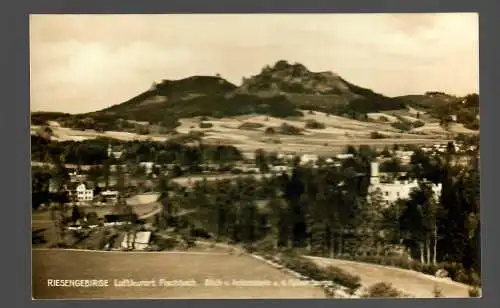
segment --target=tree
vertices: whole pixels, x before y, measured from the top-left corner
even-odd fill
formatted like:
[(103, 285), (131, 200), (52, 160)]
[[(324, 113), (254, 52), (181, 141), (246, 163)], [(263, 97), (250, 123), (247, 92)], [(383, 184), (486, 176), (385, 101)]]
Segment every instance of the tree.
[(76, 204), (72, 207), (71, 221), (74, 223), (78, 222), (78, 221), (84, 217), (85, 217), (84, 214)]
[(110, 164), (110, 160), (106, 160), (104, 163), (102, 171), (105, 183), (105, 188), (107, 189), (109, 188), (111, 172), (110, 168), (111, 168)]
[(266, 154), (263, 149), (257, 149), (255, 152), (255, 163), (257, 167), (262, 171), (260, 172), (267, 172), (269, 171), (269, 167), (267, 159)]
[(103, 176), (103, 169), (98, 166), (94, 166), (87, 172), (88, 180), (95, 184), (93, 185), (98, 188), (100, 180)]
[(125, 174), (123, 169), (122, 166), (118, 165), (116, 167), (116, 171), (115, 175), (116, 179), (116, 183), (115, 187), (118, 192), (122, 193), (125, 191), (126, 187), (126, 183)]
[(33, 209), (37, 209), (41, 204), (46, 204), (50, 201), (49, 188), (51, 176), (49, 172), (39, 171), (32, 171), (32, 205)]
[(158, 200), (161, 204), (161, 210), (158, 216), (158, 227), (161, 229), (166, 229), (171, 221), (174, 213), (174, 208), (169, 196), (170, 189), (168, 184), (169, 180), (167, 177), (164, 176), (160, 178), (158, 184), (157, 189), (160, 193)]
[(380, 154), (384, 157), (391, 157), (391, 153), (388, 146), (386, 146), (388, 145), (384, 146), (384, 148), (381, 152)]
[(177, 165), (174, 165), (172, 170), (171, 173), (171, 177), (174, 178), (179, 177), (183, 175), (183, 172), (180, 166), (176, 164)]
[[(431, 264), (431, 258), (433, 263), (437, 263), (437, 259), (436, 255), (437, 251), (438, 231), (438, 227), (437, 223), (440, 212), (436, 198), (430, 184), (421, 182), (418, 188), (410, 193), (410, 198), (407, 202), (407, 206), (402, 216), (402, 226), (411, 239), (418, 246), (420, 259), (422, 264)], [(433, 251), (434, 255), (432, 258), (431, 247), (434, 247)]]

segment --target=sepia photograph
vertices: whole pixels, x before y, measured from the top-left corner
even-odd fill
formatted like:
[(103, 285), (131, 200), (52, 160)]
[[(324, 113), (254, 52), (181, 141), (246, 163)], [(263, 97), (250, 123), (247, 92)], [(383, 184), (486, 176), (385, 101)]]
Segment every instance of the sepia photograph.
[(137, 299), (287, 299), (455, 298), (481, 297), (479, 40), (478, 13), (422, 13), (298, 14), (156, 14), (130, 15), (38, 14), (29, 16), (31, 168), (32, 300)]

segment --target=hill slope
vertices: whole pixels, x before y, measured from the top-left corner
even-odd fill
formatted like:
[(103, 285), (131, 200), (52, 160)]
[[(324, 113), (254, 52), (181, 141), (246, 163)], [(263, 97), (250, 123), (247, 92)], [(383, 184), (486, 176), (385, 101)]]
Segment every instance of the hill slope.
[(291, 64), (283, 60), (277, 62), (272, 67), (266, 66), (259, 74), (243, 80), (242, 86), (238, 87), (219, 77), (203, 76), (195, 76), (179, 80), (165, 80), (158, 84), (154, 84), (152, 88), (123, 103), (95, 112), (84, 115), (98, 118), (108, 117), (139, 121), (146, 121), (152, 123), (161, 123), (183, 118), (197, 116), (210, 116), (219, 117), (249, 114), (263, 114), (280, 117), (300, 116), (298, 109), (308, 109), (340, 114), (350, 110), (362, 112), (404, 108), (403, 103), (394, 104), (391, 99), (367, 89), (352, 84), (332, 72), (311, 72), (302, 64)]
[[(95, 129), (99, 131), (117, 130), (142, 134), (159, 133), (166, 133), (179, 126), (182, 119), (204, 116), (219, 118), (247, 115), (263, 115), (281, 118), (304, 116), (302, 110), (318, 111), (363, 121), (370, 120), (369, 113), (401, 111), (401, 116), (408, 116), (408, 106), (424, 110), (432, 117), (445, 121), (454, 113), (460, 118), (459, 123), (468, 123), (467, 128), (477, 129), (479, 124), (475, 119), (478, 112), (478, 106), (462, 112), (461, 99), (438, 92), (430, 92), (423, 95), (410, 95), (395, 97), (388, 97), (349, 82), (333, 72), (312, 72), (300, 63), (291, 64), (281, 59), (273, 65), (264, 67), (260, 73), (245, 79), (239, 87), (218, 76), (194, 76), (178, 80), (164, 80), (125, 102), (94, 112), (72, 116), (61, 116), (61, 125), (79, 129)], [(37, 115), (36, 121), (40, 122), (45, 118), (53, 119), (56, 115)]]

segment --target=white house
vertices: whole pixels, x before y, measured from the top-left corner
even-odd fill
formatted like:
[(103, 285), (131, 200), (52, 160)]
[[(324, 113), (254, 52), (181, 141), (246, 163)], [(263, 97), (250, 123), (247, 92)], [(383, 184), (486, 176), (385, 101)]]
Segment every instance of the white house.
[(313, 163), (317, 161), (318, 159), (318, 155), (314, 154), (305, 154), (300, 157), (300, 163), (302, 164)]
[(106, 202), (112, 202), (117, 201), (119, 195), (118, 191), (106, 190), (101, 192), (101, 195), (105, 201)]
[(337, 159), (342, 160), (352, 158), (355, 156), (352, 154), (337, 154), (336, 157)]
[(155, 164), (152, 162), (140, 162), (139, 165), (144, 168), (145, 168), (146, 174), (151, 174), (153, 170), (153, 168)]
[(108, 157), (112, 157), (112, 155), (115, 159), (119, 159), (123, 155), (123, 151), (121, 150), (116, 150), (110, 145), (108, 145), (107, 153)]
[(94, 193), (92, 189), (88, 189), (84, 183), (81, 183), (77, 185), (75, 191), (76, 200), (80, 202), (91, 201), (92, 201), (94, 197)]
[[(371, 162), (371, 171), (370, 184), (368, 190), (368, 194), (378, 191), (380, 191), (382, 197), (387, 206), (388, 205), (400, 199), (409, 199), (411, 191), (419, 186), (418, 181), (414, 180), (407, 180), (401, 181), (395, 180), (391, 182), (381, 182), (380, 177), (379, 170), (377, 162)], [(437, 185), (433, 184), (432, 188), (434, 192), (436, 197), (439, 197), (441, 193), (442, 185), (437, 183)]]

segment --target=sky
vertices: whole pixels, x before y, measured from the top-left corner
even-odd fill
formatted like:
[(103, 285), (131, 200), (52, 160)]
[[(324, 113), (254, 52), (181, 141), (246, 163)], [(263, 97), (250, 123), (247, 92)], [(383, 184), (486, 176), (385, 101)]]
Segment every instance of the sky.
[(479, 91), (479, 46), (478, 15), (474, 13), (451, 13), (407, 14), (256, 14), (214, 15), (204, 14), (152, 15), (30, 15), (30, 79), (31, 111), (56, 111), (72, 113), (90, 112), (123, 102), (150, 88), (153, 83), (166, 79), (174, 80), (196, 75), (219, 75), (238, 86), (243, 78), (258, 74), (265, 65), (271, 65), (280, 60), (304, 64), (310, 71), (332, 71), (352, 83), (389, 96), (412, 94), (422, 94), (427, 91), (443, 91), (457, 96)]

